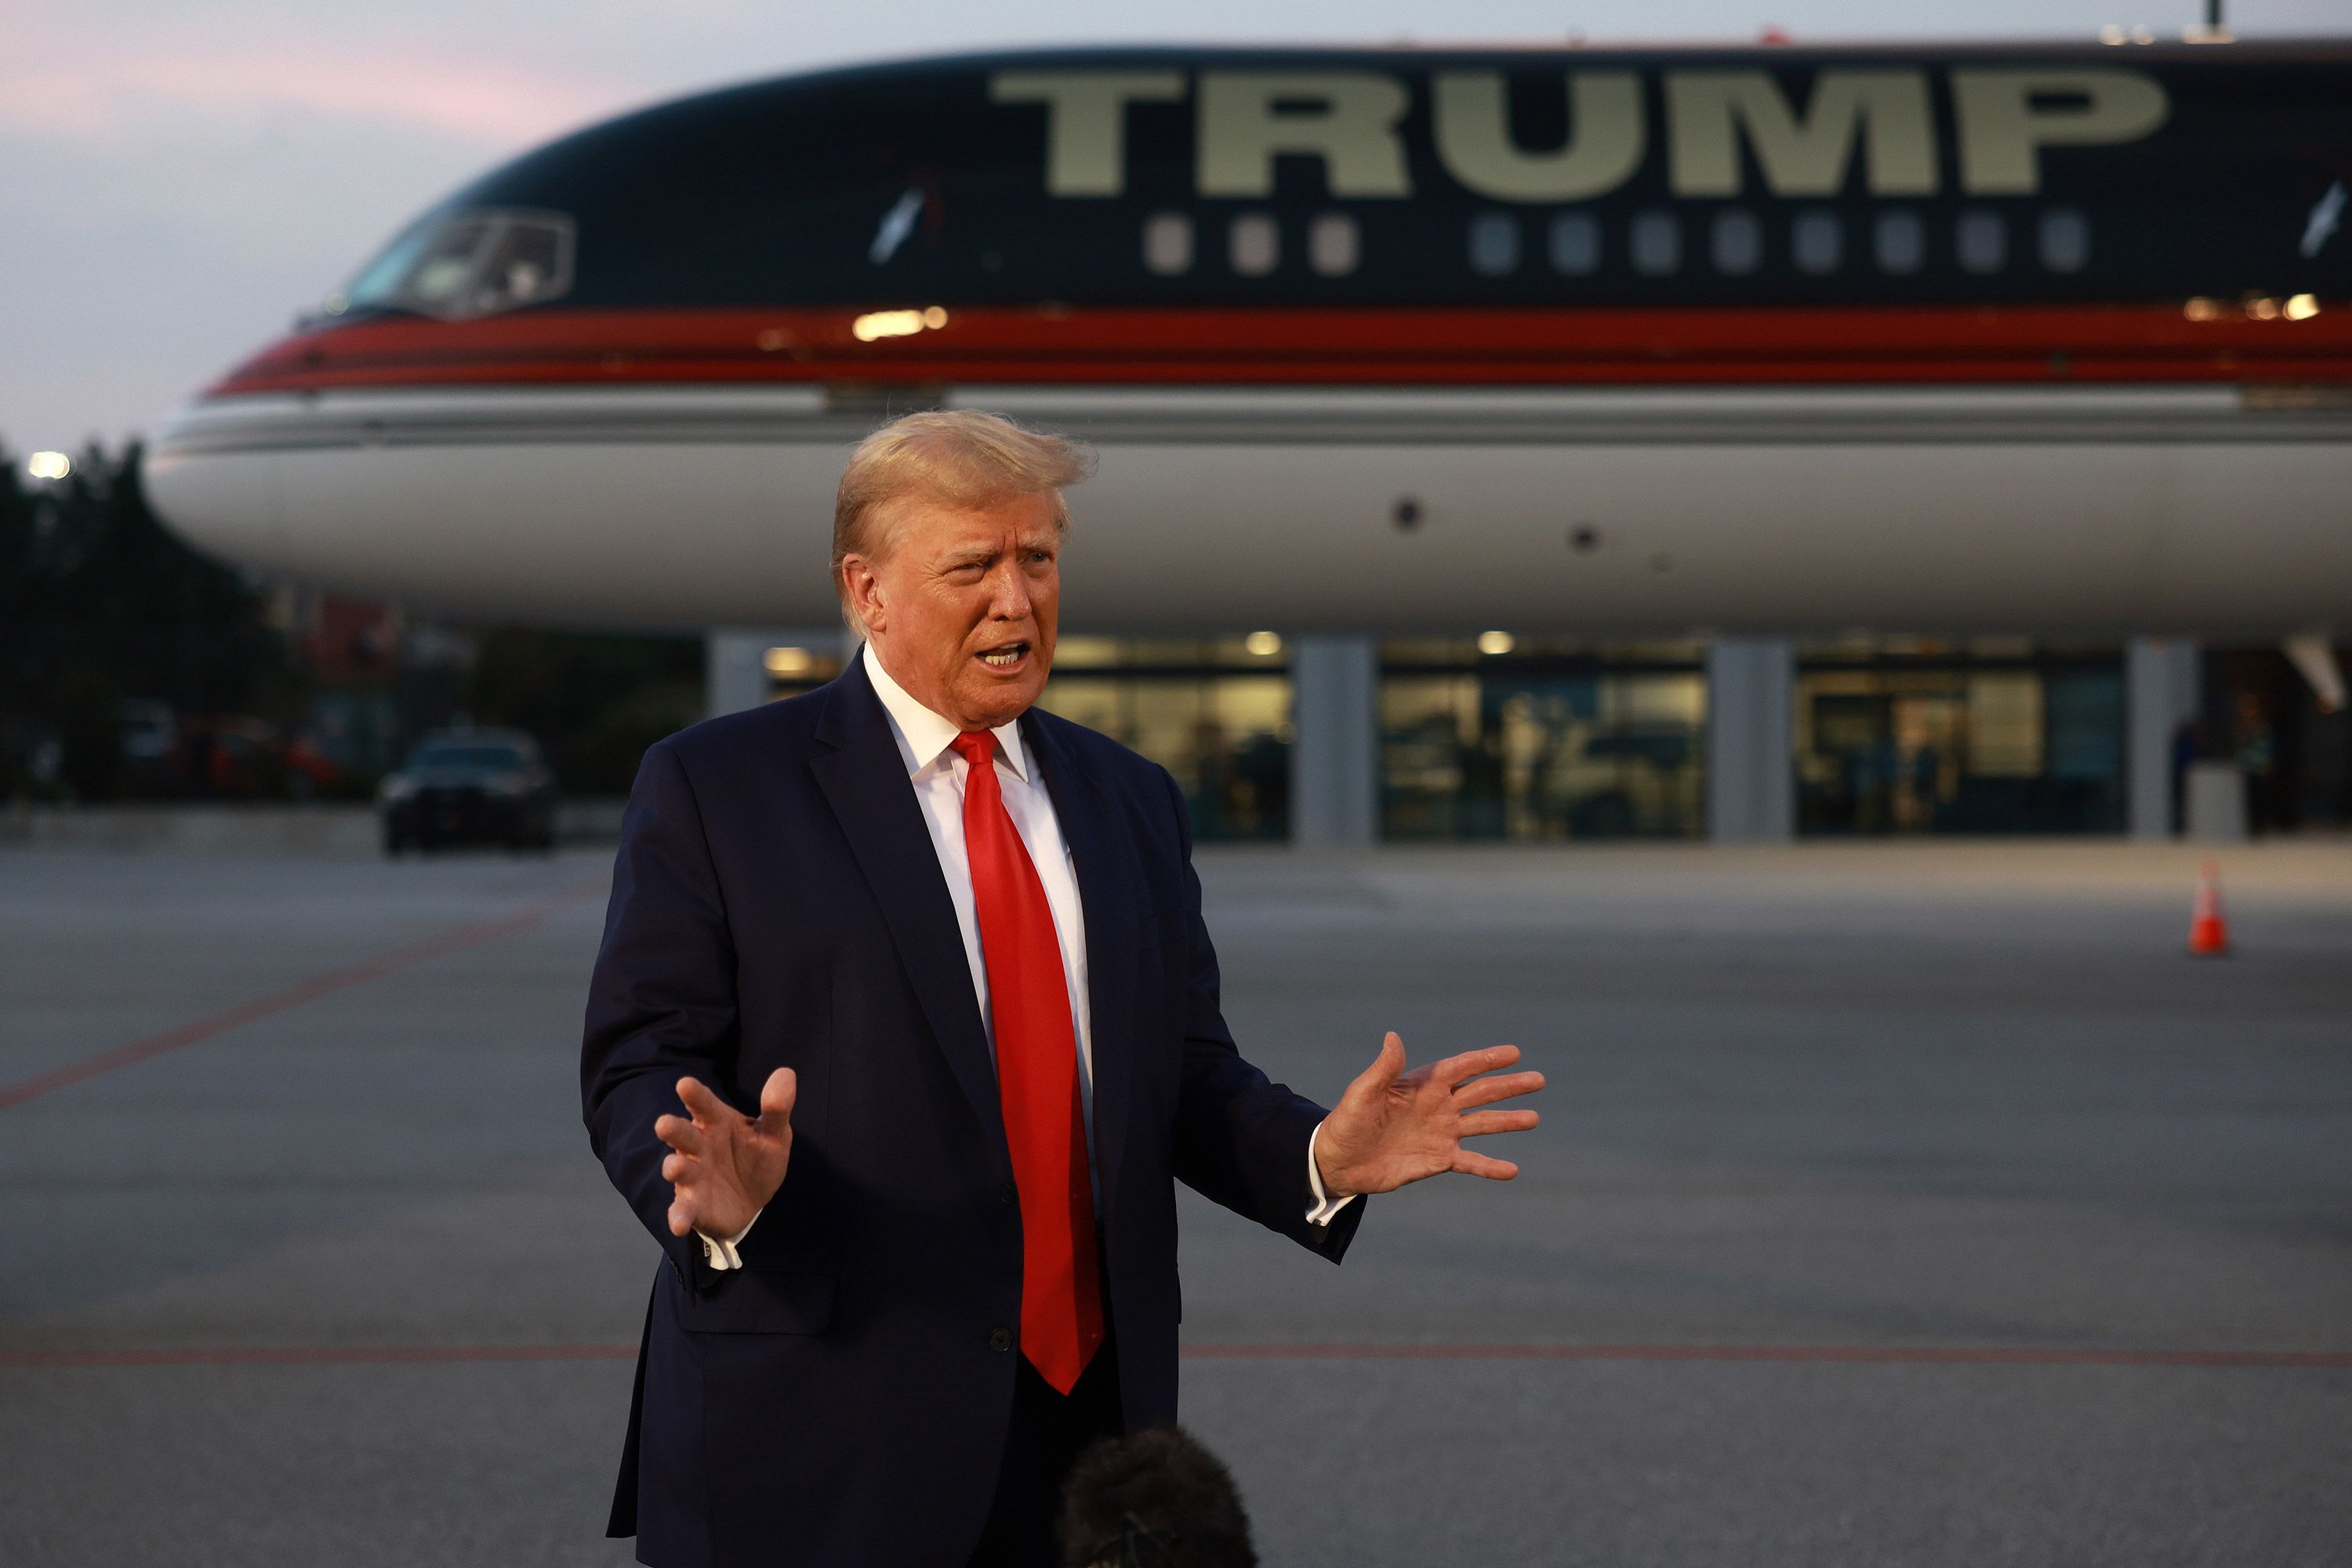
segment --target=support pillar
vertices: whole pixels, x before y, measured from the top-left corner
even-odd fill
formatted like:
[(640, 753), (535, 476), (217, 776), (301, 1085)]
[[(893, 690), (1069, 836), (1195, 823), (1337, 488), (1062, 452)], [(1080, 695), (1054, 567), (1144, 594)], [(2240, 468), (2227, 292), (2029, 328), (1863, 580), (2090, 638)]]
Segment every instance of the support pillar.
[(2188, 638), (2143, 637), (2132, 638), (2126, 648), (2126, 801), (2128, 829), (2134, 838), (2153, 839), (2170, 837), (2175, 831), (2175, 737), (2180, 724), (2197, 713), (2200, 700), (2200, 665), (2197, 643)]
[(1708, 835), (1716, 842), (1783, 842), (1794, 838), (1796, 824), (1793, 743), (1794, 648), (1787, 639), (1719, 638), (1708, 649), (1706, 792)]
[(770, 680), (764, 659), (769, 647), (794, 647), (827, 652), (844, 644), (843, 630), (835, 628), (722, 627), (707, 631), (705, 667), (706, 718), (757, 707), (769, 697)]
[(1291, 827), (1294, 843), (1317, 846), (1369, 846), (1379, 837), (1377, 715), (1379, 648), (1370, 637), (1317, 637), (1296, 638), (1292, 644), (1293, 720)]

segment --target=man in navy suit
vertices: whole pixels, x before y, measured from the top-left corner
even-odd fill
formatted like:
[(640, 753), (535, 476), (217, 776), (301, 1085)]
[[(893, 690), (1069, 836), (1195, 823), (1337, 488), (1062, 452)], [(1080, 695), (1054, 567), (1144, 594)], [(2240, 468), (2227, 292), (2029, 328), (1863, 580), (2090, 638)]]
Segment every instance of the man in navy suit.
[(1218, 964), (1202, 918), (1184, 799), (1168, 772), (1096, 733), (1034, 709), (1055, 651), (1065, 487), (1085, 472), (1072, 445), (978, 413), (928, 413), (885, 426), (852, 457), (836, 506), (834, 581), (866, 647), (836, 680), (808, 695), (693, 726), (648, 750), (632, 794), (587, 1010), (582, 1074), (593, 1147), (667, 1256), (655, 1279), (611, 1528), (660, 1568), (776, 1564), (897, 1568), (1050, 1563), (1056, 1492), (1073, 1457), (1092, 1437), (1175, 1418), (1180, 1310), (1175, 1181), (1338, 1262), (1373, 1194), (1447, 1171), (1507, 1180), (1515, 1166), (1461, 1147), (1464, 1137), (1534, 1126), (1534, 1111), (1488, 1108), (1541, 1087), (1506, 1045), (1409, 1069), (1395, 1034), (1328, 1114), (1244, 1060), (1220, 1016)]

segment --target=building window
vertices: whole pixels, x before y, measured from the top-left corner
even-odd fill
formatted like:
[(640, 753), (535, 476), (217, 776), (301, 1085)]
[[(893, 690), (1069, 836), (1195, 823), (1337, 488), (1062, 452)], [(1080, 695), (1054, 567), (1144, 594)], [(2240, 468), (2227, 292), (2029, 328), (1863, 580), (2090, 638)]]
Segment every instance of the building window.
[(1557, 273), (1570, 276), (1588, 276), (1596, 271), (1601, 262), (1601, 235), (1599, 222), (1588, 213), (1571, 212), (1556, 215), (1549, 224), (1549, 249), (1550, 265)]
[(2005, 266), (2007, 252), (2006, 226), (2000, 214), (1980, 210), (1963, 213), (1958, 220), (1955, 232), (1957, 258), (1964, 270), (1981, 275), (1998, 272)]
[(1843, 226), (1834, 214), (1820, 210), (1800, 214), (1791, 229), (1791, 258), (1800, 271), (1812, 277), (1835, 273), (1843, 263)]
[(1873, 241), (1875, 262), (1880, 269), (1887, 274), (1905, 275), (1918, 272), (1925, 260), (1925, 227), (1918, 215), (1907, 210), (1895, 210), (1880, 214), (1874, 226)]
[(1357, 270), (1360, 258), (1360, 240), (1359, 226), (1354, 218), (1343, 214), (1325, 214), (1315, 218), (1308, 230), (1308, 257), (1310, 268), (1320, 276), (1331, 277), (1349, 276)]
[(2027, 644), (1980, 656), (1960, 647), (1924, 644), (1899, 651), (1888, 645), (1916, 639), (1877, 639), (1875, 644), (1801, 646), (1795, 719), (1801, 830), (1815, 836), (2116, 831), (2123, 826), (2121, 661), (2112, 653), (2045, 652)]
[(1278, 638), (1269, 653), (1262, 633), (1255, 641), (1242, 637), (1192, 640), (1066, 637), (1058, 641), (1053, 674), (1038, 705), (1109, 736), (1169, 769), (1184, 793), (1195, 838), (1203, 841), (1286, 840), (1288, 837), (1292, 688)]
[(1195, 240), (1193, 222), (1190, 216), (1176, 213), (1160, 213), (1148, 219), (1143, 228), (1143, 258), (1148, 269), (1160, 276), (1179, 276), (1190, 270), (1194, 260)]
[(2052, 272), (2071, 273), (2081, 271), (2088, 260), (2089, 226), (2082, 212), (2061, 207), (2043, 214), (2039, 224), (2039, 252), (2042, 266)]
[(1242, 276), (1254, 277), (1268, 275), (1278, 266), (1280, 258), (1280, 236), (1276, 221), (1270, 215), (1254, 213), (1239, 215), (1231, 221), (1228, 237), (1229, 261), (1233, 270)]
[(1490, 211), (1473, 217), (1467, 232), (1469, 265), (1481, 276), (1503, 277), (1517, 269), (1520, 257), (1520, 237), (1517, 221), (1509, 214)]
[(1483, 655), (1475, 642), (1389, 643), (1383, 647), (1381, 694), (1382, 832), (1390, 840), (1553, 839), (1630, 837), (1695, 837), (1704, 829), (1702, 754), (1705, 693), (1694, 647), (1596, 649), (1515, 638), (1509, 653)]
[(1630, 232), (1630, 255), (1634, 270), (1649, 277), (1668, 276), (1679, 271), (1681, 264), (1680, 229), (1673, 214), (1650, 210), (1634, 216)]

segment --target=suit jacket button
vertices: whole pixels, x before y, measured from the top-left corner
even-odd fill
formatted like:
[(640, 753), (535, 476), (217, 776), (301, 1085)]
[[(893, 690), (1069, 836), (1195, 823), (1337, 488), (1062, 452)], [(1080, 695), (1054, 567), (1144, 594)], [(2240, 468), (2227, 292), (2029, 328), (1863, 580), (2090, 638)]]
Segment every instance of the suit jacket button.
[(992, 1349), (998, 1352), (1005, 1352), (1011, 1349), (1013, 1342), (1013, 1333), (1005, 1327), (995, 1327), (989, 1333), (989, 1344)]
[(1009, 1206), (1017, 1203), (1017, 1193), (1014, 1184), (1008, 1182), (999, 1184), (997, 1195), (1001, 1204)]

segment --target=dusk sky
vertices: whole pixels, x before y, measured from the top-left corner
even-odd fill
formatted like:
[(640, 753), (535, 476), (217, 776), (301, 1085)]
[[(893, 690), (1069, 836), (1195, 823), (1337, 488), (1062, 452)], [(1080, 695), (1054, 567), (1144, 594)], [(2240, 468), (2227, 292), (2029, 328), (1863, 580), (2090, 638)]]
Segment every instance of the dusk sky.
[[(152, 431), (179, 400), (284, 330), (296, 311), (335, 288), (404, 220), (466, 179), (557, 133), (652, 101), (735, 80), (864, 58), (999, 46), (1092, 42), (1411, 41), (1717, 39), (1745, 42), (1774, 24), (1801, 41), (1895, 37), (2092, 37), (2102, 24), (2144, 25), (2170, 37), (2203, 15), (2198, 0), (1977, 0), (1932, 5), (1907, 0), (1601, 0), (1570, 7), (1525, 0), (1192, 1), (1180, 7), (1114, 7), (1061, 0), (982, 6), (933, 0), (881, 0), (825, 7), (696, 0), (485, 4), (478, 0), (339, 0), (333, 6), (284, 0), (8, 0), (0, 9), (0, 202), (9, 219), (0, 266), (0, 445), (12, 454)], [(2231, 0), (2227, 20), (2241, 37), (2352, 33), (2352, 0)]]

